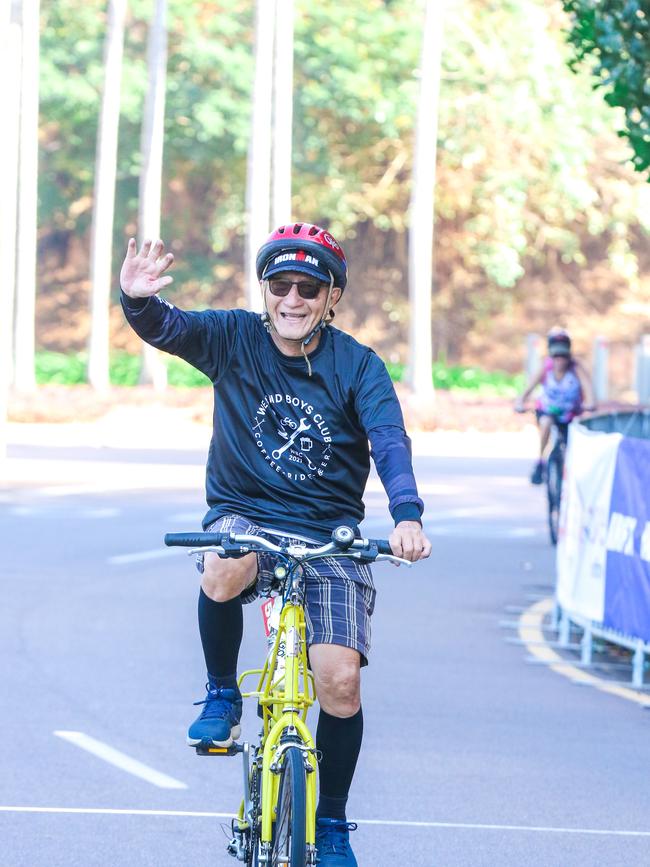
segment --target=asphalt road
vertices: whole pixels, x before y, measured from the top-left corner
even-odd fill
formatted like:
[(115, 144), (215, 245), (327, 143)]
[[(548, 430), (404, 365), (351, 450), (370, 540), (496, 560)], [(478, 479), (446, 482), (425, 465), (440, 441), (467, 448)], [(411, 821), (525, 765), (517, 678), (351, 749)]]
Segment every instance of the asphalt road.
[[(516, 634), (501, 623), (518, 619), (508, 606), (525, 607), (552, 593), (553, 554), (546, 537), (543, 492), (527, 485), (528, 462), (517, 459), (419, 458), (416, 465), (435, 553), (412, 570), (377, 567), (378, 604), (373, 623), (373, 655), (363, 674), (365, 730), (363, 750), (348, 807), (360, 826), (352, 838), (361, 867), (577, 867), (650, 865), (649, 714), (636, 704), (573, 683), (544, 667), (526, 664), (527, 649), (504, 640)], [(236, 864), (225, 852), (227, 815), (238, 806), (241, 774), (239, 759), (199, 759), (184, 743), (186, 728), (197, 712), (191, 703), (203, 697), (203, 664), (196, 624), (197, 574), (185, 554), (162, 548), (163, 532), (197, 528), (203, 509), (202, 492), (193, 485), (121, 491), (92, 481), (97, 454), (25, 446), (13, 451), (14, 457), (87, 461), (86, 486), (18, 485), (0, 487), (2, 553), (0, 623), (0, 867), (207, 867)], [(258, 605), (248, 606), (242, 663), (258, 665), (264, 651)], [(382, 536), (389, 530), (385, 499), (374, 485), (368, 496), (367, 534)], [(145, 460), (199, 466), (204, 459), (200, 452), (160, 453)], [(102, 459), (124, 465), (145, 459), (139, 451), (102, 451)], [(245, 718), (245, 735), (253, 737), (258, 727), (252, 709)]]

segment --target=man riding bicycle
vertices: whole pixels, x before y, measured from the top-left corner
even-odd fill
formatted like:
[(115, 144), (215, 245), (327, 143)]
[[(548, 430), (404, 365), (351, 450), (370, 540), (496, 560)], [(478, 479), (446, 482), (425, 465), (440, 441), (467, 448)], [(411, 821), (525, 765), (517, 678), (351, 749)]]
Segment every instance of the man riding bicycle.
[(515, 404), (515, 411), (524, 412), (524, 405), (535, 389), (541, 385), (541, 391), (536, 403), (536, 415), (539, 427), (540, 443), (540, 453), (531, 475), (532, 484), (540, 485), (544, 481), (546, 469), (546, 456), (552, 424), (556, 424), (564, 437), (570, 420), (585, 410), (594, 408), (593, 390), (590, 379), (583, 365), (572, 353), (570, 336), (564, 328), (554, 327), (547, 334), (548, 355), (544, 360), (538, 372), (531, 380), (526, 389)]
[[(121, 272), (122, 304), (130, 325), (147, 343), (183, 358), (211, 378), (214, 389), (214, 422), (206, 473), (207, 512), (202, 523), (205, 530), (260, 534), (268, 529), (322, 544), (336, 527), (345, 523), (356, 531), (364, 515), (363, 496), (372, 457), (386, 492), (395, 526), (389, 540), (394, 553), (413, 562), (429, 556), (431, 547), (420, 525), (423, 505), (418, 495), (400, 406), (383, 362), (372, 351), (330, 324), (347, 282), (347, 263), (342, 249), (330, 233), (315, 225), (296, 223), (278, 228), (259, 249), (256, 265), (264, 302), (263, 315), (241, 310), (182, 311), (156, 295), (173, 278), (164, 275), (174, 260), (161, 241), (145, 241), (139, 252), (131, 238)], [(320, 706), (315, 745), (320, 754), (317, 847), (320, 867), (344, 867), (357, 864), (349, 843), (346, 804), (361, 745), (363, 724), (360, 695), (360, 668), (367, 663), (375, 591), (369, 566), (349, 559), (312, 562), (306, 571), (305, 596), (310, 664)], [(226, 746), (239, 736), (242, 705), (237, 680), (237, 663), (243, 628), (242, 603), (256, 598), (256, 580), (269, 574), (265, 555), (250, 554), (234, 560), (207, 553), (198, 559), (202, 577), (198, 608), (199, 629), (209, 678), (202, 712), (188, 730), (188, 743)]]

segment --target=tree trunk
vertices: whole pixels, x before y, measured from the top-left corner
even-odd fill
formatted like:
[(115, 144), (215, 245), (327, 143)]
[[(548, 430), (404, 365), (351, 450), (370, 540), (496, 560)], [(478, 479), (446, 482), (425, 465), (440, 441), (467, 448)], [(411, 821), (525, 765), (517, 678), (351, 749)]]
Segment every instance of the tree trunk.
[(250, 141), (248, 155), (246, 203), (247, 217), (246, 261), (247, 289), (247, 302), (250, 309), (260, 311), (262, 307), (258, 280), (256, 274), (255, 262), (257, 250), (270, 231), (271, 121), (273, 70), (273, 39), (275, 19), (275, 0), (256, 0), (255, 48), (255, 67)]
[(0, 79), (6, 83), (3, 117), (3, 134), (0, 138), (0, 188), (3, 192), (3, 202), (0, 211), (0, 323), (0, 464), (6, 456), (6, 427), (10, 387), (13, 379), (13, 347), (14, 305), (16, 282), (16, 231), (18, 176), (18, 149), (20, 114), (20, 28), (12, 13), (12, 0), (0, 0)]
[(24, 392), (32, 391), (35, 387), (35, 319), (38, 189), (39, 35), (39, 0), (23, 0), (21, 7), (22, 35), (21, 39), (22, 55), (21, 71), (18, 221), (16, 263), (15, 352), (14, 382), (17, 389)]
[[(139, 226), (140, 240), (149, 239), (155, 240), (160, 237), (161, 205), (167, 55), (167, 0), (156, 0), (153, 19), (150, 27), (148, 45), (148, 71), (149, 79), (141, 138), (142, 167), (140, 176), (139, 199)], [(167, 369), (160, 352), (143, 342), (140, 382), (144, 384), (153, 384), (156, 390), (165, 390), (167, 383)]]
[(420, 71), (420, 87), (416, 131), (409, 222), (409, 290), (411, 322), (410, 327), (410, 351), (408, 381), (419, 404), (434, 399), (432, 375), (432, 342), (431, 337), (434, 216), (438, 109), (445, 0), (427, 0), (422, 41)]
[(273, 167), (272, 190), (272, 226), (277, 227), (291, 221), (292, 213), (291, 198), (292, 145), (293, 95), (293, 68), (294, 0), (276, 0), (274, 84), (273, 103)]
[(109, 0), (107, 30), (104, 48), (104, 88), (97, 135), (93, 214), (91, 234), (91, 299), (91, 327), (88, 356), (88, 380), (96, 390), (105, 391), (109, 386), (109, 325), (114, 209), (123, 47), (126, 0)]

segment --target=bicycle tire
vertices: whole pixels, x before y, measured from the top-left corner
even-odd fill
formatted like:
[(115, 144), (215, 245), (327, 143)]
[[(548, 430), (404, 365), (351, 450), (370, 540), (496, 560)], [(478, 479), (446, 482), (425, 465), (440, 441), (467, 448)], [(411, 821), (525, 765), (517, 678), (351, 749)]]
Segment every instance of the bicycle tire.
[(306, 863), (306, 772), (302, 750), (297, 747), (290, 747), (285, 751), (278, 796), (277, 813), (274, 833), (271, 860), (271, 867), (305, 867)]
[(560, 455), (554, 452), (550, 456), (547, 469), (548, 515), (550, 539), (552, 544), (556, 545), (558, 540), (559, 524), (559, 514), (561, 497), (562, 475), (562, 461)]

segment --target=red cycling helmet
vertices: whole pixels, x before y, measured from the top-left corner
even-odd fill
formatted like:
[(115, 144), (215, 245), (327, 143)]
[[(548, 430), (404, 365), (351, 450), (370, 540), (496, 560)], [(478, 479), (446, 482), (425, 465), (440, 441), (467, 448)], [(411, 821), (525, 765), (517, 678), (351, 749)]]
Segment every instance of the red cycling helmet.
[(329, 232), (318, 226), (305, 223), (295, 223), (279, 227), (267, 239), (258, 252), (256, 259), (257, 278), (261, 280), (283, 271), (296, 271), (305, 273), (319, 280), (329, 283), (332, 276), (334, 286), (344, 289), (347, 282), (347, 264), (344, 252), (339, 244)]

